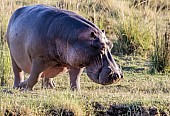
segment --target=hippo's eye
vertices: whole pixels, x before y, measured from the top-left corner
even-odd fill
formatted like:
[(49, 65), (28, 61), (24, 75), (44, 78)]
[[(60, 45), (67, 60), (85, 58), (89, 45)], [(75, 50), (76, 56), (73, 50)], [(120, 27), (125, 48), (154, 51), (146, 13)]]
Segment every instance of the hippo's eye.
[(96, 38), (96, 36), (94, 32), (91, 32), (91, 36), (92, 38)]
[(91, 32), (91, 38), (93, 38), (93, 40), (99, 40), (99, 39), (95, 34), (94, 32)]

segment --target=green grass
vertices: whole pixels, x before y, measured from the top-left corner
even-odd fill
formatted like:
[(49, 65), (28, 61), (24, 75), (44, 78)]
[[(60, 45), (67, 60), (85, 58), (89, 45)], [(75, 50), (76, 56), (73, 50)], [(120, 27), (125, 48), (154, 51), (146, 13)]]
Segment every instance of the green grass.
[[(94, 83), (90, 81), (86, 74), (83, 73), (81, 80), (81, 90), (77, 92), (73, 92), (69, 90), (69, 84), (68, 73), (61, 76), (55, 78), (56, 84), (57, 85), (55, 89), (40, 89), (40, 82), (35, 86), (34, 91), (30, 92), (31, 91), (25, 92), (21, 92), (18, 90), (13, 90), (11, 85), (5, 87), (1, 87), (1, 115), (8, 111), (10, 112), (23, 114), (28, 115), (44, 115), (53, 111), (53, 112), (61, 114), (61, 110), (67, 109), (68, 110), (78, 116), (85, 115), (96, 115), (97, 112), (101, 112), (108, 113), (110, 109), (110, 105), (114, 105), (124, 107), (126, 106), (129, 110), (125, 114), (129, 112), (133, 113), (134, 107), (141, 108), (145, 108), (149, 112), (152, 107), (156, 108), (159, 113), (164, 111), (168, 115), (170, 115), (170, 78), (165, 75), (151, 75), (144, 73), (125, 73), (125, 78), (118, 83), (106, 86), (99, 85)], [(139, 113), (143, 111), (141, 111), (135, 111)], [(102, 105), (103, 109), (99, 107)], [(98, 103), (97, 107), (95, 105)]]
[[(87, 76), (84, 72), (81, 77), (81, 91), (74, 91), (74, 92), (70, 90), (68, 74), (61, 75), (54, 78), (56, 83), (56, 89), (41, 89), (41, 81), (35, 85), (34, 91), (25, 91), (13, 90), (12, 87), (13, 78), (9, 79), (9, 82), (7, 86), (1, 87), (0, 96), (1, 94), (1, 114), (8, 113), (24, 115), (62, 115), (64, 116), (73, 114), (77, 116), (103, 115), (108, 115), (106, 114), (115, 115), (122, 115), (131, 116), (132, 114), (145, 115), (144, 113), (149, 114), (153, 113), (154, 114), (158, 113), (163, 116), (163, 113), (170, 116), (170, 80), (169, 75), (161, 75), (163, 74), (152, 75), (147, 73), (148, 69), (148, 63), (147, 59), (143, 59), (139, 57), (126, 56), (122, 57), (116, 57), (117, 62), (125, 67), (128, 67), (132, 70), (124, 71), (124, 79), (114, 84), (106, 86), (101, 85), (93, 83)], [(135, 71), (142, 67), (145, 68), (141, 71)]]

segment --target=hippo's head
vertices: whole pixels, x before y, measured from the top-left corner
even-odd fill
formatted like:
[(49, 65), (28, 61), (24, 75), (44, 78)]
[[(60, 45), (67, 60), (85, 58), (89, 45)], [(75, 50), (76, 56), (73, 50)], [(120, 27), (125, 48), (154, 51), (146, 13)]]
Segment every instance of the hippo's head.
[(69, 45), (69, 51), (67, 55), (67, 60), (69, 63), (71, 65), (78, 68), (85, 67), (86, 67), (86, 71), (89, 78), (96, 83), (104, 85), (111, 84), (123, 78), (123, 75), (119, 67), (116, 63), (111, 54), (112, 43), (106, 38), (104, 31), (94, 32), (96, 31), (89, 31), (87, 32), (82, 34), (78, 37), (78, 41), (72, 43), (70, 47)]

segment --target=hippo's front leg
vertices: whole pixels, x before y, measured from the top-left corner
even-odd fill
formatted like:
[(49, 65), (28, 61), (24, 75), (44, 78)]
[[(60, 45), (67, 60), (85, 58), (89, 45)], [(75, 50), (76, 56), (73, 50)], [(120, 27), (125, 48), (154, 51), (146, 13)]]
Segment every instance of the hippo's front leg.
[(84, 68), (75, 68), (71, 67), (69, 71), (70, 78), (70, 82), (71, 90), (79, 90), (80, 88), (80, 76)]
[(40, 58), (35, 58), (37, 59), (33, 59), (31, 68), (31, 72), (29, 78), (27, 79), (23, 82), (22, 82), (19, 84), (20, 88), (29, 89), (27, 90), (32, 90), (34, 85), (38, 82), (38, 78), (40, 73), (42, 72), (44, 67), (44, 63), (42, 59)]

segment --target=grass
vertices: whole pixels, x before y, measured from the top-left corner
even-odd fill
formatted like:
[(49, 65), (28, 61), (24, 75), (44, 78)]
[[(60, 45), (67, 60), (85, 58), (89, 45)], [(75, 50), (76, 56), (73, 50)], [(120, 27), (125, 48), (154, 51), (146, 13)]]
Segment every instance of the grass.
[[(169, 33), (166, 29), (166, 25), (169, 24), (170, 18), (170, 11), (169, 13), (170, 3), (168, 0), (147, 0), (146, 4), (141, 0), (137, 0), (138, 2), (134, 3), (135, 0), (86, 0), (82, 1), (76, 0), (72, 1), (68, 0), (29, 0), (25, 1), (19, 0), (0, 0), (1, 5), (0, 10), (1, 11), (0, 16), (0, 83), (4, 86), (0, 86), (0, 115), (4, 116), (15, 115), (26, 115), (30, 116), (49, 115), (57, 115), (70, 116), (74, 115), (81, 116), (86, 116), (95, 115), (99, 116), (106, 115), (113, 116), (122, 115), (126, 116), (137, 115), (156, 115), (166, 116), (170, 115), (170, 77), (169, 73), (165, 74), (156, 74), (152, 75), (148, 73), (150, 64), (153, 62), (149, 60), (150, 55), (156, 48), (153, 42), (163, 34), (166, 32)], [(56, 85), (57, 85), (55, 89), (41, 89), (40, 82), (35, 86), (35, 90), (32, 92), (22, 92), (12, 89), (13, 81), (13, 75), (11, 69), (11, 65), (9, 51), (6, 45), (5, 34), (11, 14), (19, 7), (32, 4), (45, 4), (57, 7), (71, 10), (85, 17), (94, 23), (102, 29), (105, 29), (107, 37), (111, 39), (114, 43), (114, 48), (112, 52), (120, 55), (125, 54), (125, 55), (115, 57), (116, 61), (121, 65), (124, 72), (125, 78), (118, 83), (106, 86), (99, 85), (91, 82), (85, 73), (82, 74), (81, 81), (81, 91), (75, 92), (70, 91), (69, 84), (68, 73), (55, 78)], [(132, 56), (127, 55), (123, 50), (128, 50), (129, 46), (132, 46), (133, 50)]]
[[(34, 91), (22, 92), (12, 89), (12, 82), (13, 78), (11, 78), (9, 85), (0, 88), (1, 102), (1, 114), (7, 113), (23, 115), (61, 115), (65, 116), (74, 115), (80, 116), (99, 115), (128, 115), (139, 114), (144, 115), (144, 113), (149, 114), (158, 114), (163, 116), (163, 114), (170, 115), (170, 80), (169, 75), (164, 75), (160, 74), (154, 75), (148, 74), (147, 71), (148, 67), (146, 59), (142, 59), (139, 57), (131, 57), (128, 56), (116, 58), (121, 65), (124, 64), (124, 66), (133, 69), (128, 71), (124, 70), (124, 74), (125, 78), (119, 82), (111, 85), (105, 86), (93, 83), (87, 76), (85, 73), (82, 74), (81, 79), (81, 90), (76, 92), (70, 91), (68, 74), (61, 75), (55, 78), (56, 85), (56, 89), (41, 89), (41, 82), (35, 85)], [(143, 67), (144, 67), (144, 71), (136, 72), (137, 69)], [(138, 67), (134, 66), (138, 65)]]
[[(158, 33), (157, 33), (157, 39), (155, 41), (155, 48), (153, 54), (152, 52), (151, 62), (152, 60), (151, 67), (151, 72), (153, 73), (158, 72), (162, 72), (167, 73), (165, 72), (170, 72), (170, 58), (169, 60), (170, 54), (169, 52), (170, 48), (170, 29), (169, 31), (170, 24), (168, 25), (167, 23), (166, 33), (165, 31), (164, 35), (160, 36), (158, 36)], [(158, 37), (162, 37), (160, 38), (158, 38)]]
[[(72, 113), (79, 116), (84, 115), (95, 115), (98, 113), (107, 113), (113, 111), (111, 107), (115, 106), (120, 107), (123, 109), (125, 106), (129, 109), (126, 111), (124, 111), (124, 114), (133, 113), (134, 108), (132, 107), (137, 107), (138, 109), (145, 108), (148, 113), (150, 108), (156, 108), (159, 114), (163, 112), (170, 116), (170, 80), (168, 76), (164, 75), (151, 75), (144, 73), (134, 73), (125, 72), (125, 76), (124, 80), (112, 85), (106, 86), (99, 85), (94, 83), (90, 81), (85, 73), (81, 76), (81, 91), (73, 92), (69, 90), (69, 85), (68, 74), (64, 74), (63, 76), (57, 77), (55, 79), (57, 85), (56, 89), (40, 89), (40, 83), (35, 86), (35, 90), (32, 92), (21, 92), (18, 90), (13, 90), (10, 85), (6, 87), (1, 87), (1, 112), (2, 116), (5, 112), (17, 113), (27, 115), (45, 115), (49, 113), (57, 113), (61, 114), (61, 109), (65, 113)], [(136, 113), (142, 113), (142, 110), (137, 110)], [(121, 110), (118, 107), (117, 110)]]

